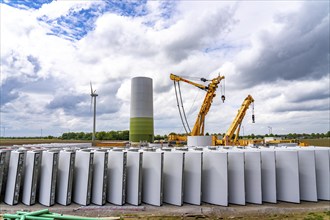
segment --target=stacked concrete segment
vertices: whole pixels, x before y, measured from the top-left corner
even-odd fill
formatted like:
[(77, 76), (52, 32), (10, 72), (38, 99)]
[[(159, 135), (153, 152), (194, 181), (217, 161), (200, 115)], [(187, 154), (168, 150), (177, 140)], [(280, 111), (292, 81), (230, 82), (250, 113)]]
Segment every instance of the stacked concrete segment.
[[(86, 205), (92, 204), (103, 205), (107, 202), (117, 205), (128, 203), (134, 205), (148, 204), (160, 206), (164, 203), (181, 206), (185, 203), (199, 205), (203, 202), (223, 206), (234, 204), (244, 205), (248, 203), (261, 204), (265, 202), (275, 203), (281, 201), (296, 203), (303, 201), (309, 201), (330, 200), (329, 180), (330, 174), (330, 148), (312, 147), (303, 148), (295, 147), (266, 148), (210, 147), (123, 149), (115, 149), (77, 148), (67, 149), (66, 145), (60, 150), (31, 146), (27, 149), (15, 149), (11, 151), (0, 151), (1, 159), (0, 175), (1, 184), (6, 187), (0, 198), (7, 204), (12, 205), (22, 202), (27, 205), (32, 205), (37, 201), (43, 205), (48, 206), (58, 203), (62, 205), (69, 205), (72, 197), (75, 204)], [(8, 175), (4, 183), (4, 166), (8, 166)], [(10, 152), (10, 159), (6, 162), (5, 156)], [(40, 179), (37, 177), (41, 163)]]

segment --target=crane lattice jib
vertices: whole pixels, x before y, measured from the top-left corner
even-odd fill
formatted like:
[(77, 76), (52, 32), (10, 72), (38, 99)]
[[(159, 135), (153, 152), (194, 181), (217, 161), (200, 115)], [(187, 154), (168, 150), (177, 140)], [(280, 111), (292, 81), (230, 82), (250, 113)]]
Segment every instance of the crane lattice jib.
[(204, 135), (204, 133), (205, 117), (209, 110), (211, 106), (213, 99), (216, 95), (215, 93), (221, 80), (225, 78), (224, 76), (219, 76), (211, 80), (211, 83), (207, 86), (202, 85), (183, 78), (182, 77), (171, 74), (170, 76), (171, 80), (178, 81), (176, 82), (182, 81), (195, 86), (207, 92), (204, 99), (203, 103), (201, 107), (195, 123), (193, 128), (190, 134), (192, 136), (199, 136)]
[(224, 138), (224, 141), (227, 137), (229, 141), (230, 140), (232, 139), (233, 135), (237, 129), (241, 124), (243, 120), (247, 110), (252, 102), (254, 102), (254, 100), (251, 95), (248, 95), (243, 102), (240, 109), (239, 110), (235, 118), (230, 127), (226, 133), (226, 134)]

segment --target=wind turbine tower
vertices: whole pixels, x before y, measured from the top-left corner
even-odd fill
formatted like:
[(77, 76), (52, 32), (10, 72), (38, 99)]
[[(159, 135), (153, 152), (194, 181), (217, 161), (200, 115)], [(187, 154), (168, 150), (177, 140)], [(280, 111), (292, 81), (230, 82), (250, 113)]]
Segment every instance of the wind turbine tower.
[(96, 98), (98, 95), (97, 93), (96, 95), (96, 90), (93, 91), (92, 84), (90, 81), (91, 91), (91, 106), (94, 98), (94, 105), (93, 120), (93, 129), (92, 140), (94, 143), (95, 139), (95, 135), (96, 123)]

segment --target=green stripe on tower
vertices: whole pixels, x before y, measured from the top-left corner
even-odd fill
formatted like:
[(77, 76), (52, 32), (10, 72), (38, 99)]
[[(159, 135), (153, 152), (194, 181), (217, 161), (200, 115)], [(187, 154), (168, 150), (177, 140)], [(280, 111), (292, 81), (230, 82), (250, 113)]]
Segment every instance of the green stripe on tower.
[(154, 131), (153, 118), (143, 117), (139, 117), (135, 118), (130, 118), (130, 131), (129, 138), (131, 142), (135, 142), (144, 141), (153, 142), (154, 136)]

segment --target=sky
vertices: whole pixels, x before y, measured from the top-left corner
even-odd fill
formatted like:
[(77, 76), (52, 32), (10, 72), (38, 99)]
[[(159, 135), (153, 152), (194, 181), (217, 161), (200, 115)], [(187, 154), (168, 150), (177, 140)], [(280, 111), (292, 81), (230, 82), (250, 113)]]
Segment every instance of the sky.
[[(92, 121), (90, 81), (97, 94), (97, 131), (128, 130), (130, 113), (130, 85), (132, 77), (144, 76), (153, 78), (154, 120), (155, 134), (184, 133), (177, 106), (173, 84), (169, 77), (170, 73), (185, 77), (198, 83), (200, 77), (211, 79), (223, 74), (225, 78), (217, 92), (205, 122), (205, 133), (224, 133), (228, 129), (243, 101), (250, 94), (254, 99), (255, 124), (251, 121), (252, 108), (248, 110), (242, 125), (241, 134), (268, 134), (270, 126), (275, 134), (300, 133), (323, 133), (329, 131), (330, 122), (329, 23), (329, 1), (154, 1), (126, 0), (120, 1), (78, 0), (32, 0), (2, 0), (0, 4), (1, 34), (1, 85), (0, 102), (1, 136), (60, 136), (63, 132), (75, 131), (92, 132)], [(206, 92), (188, 84), (181, 83), (183, 102), (190, 126), (192, 128)], [(221, 93), (226, 95), (226, 101), (222, 104)]]

